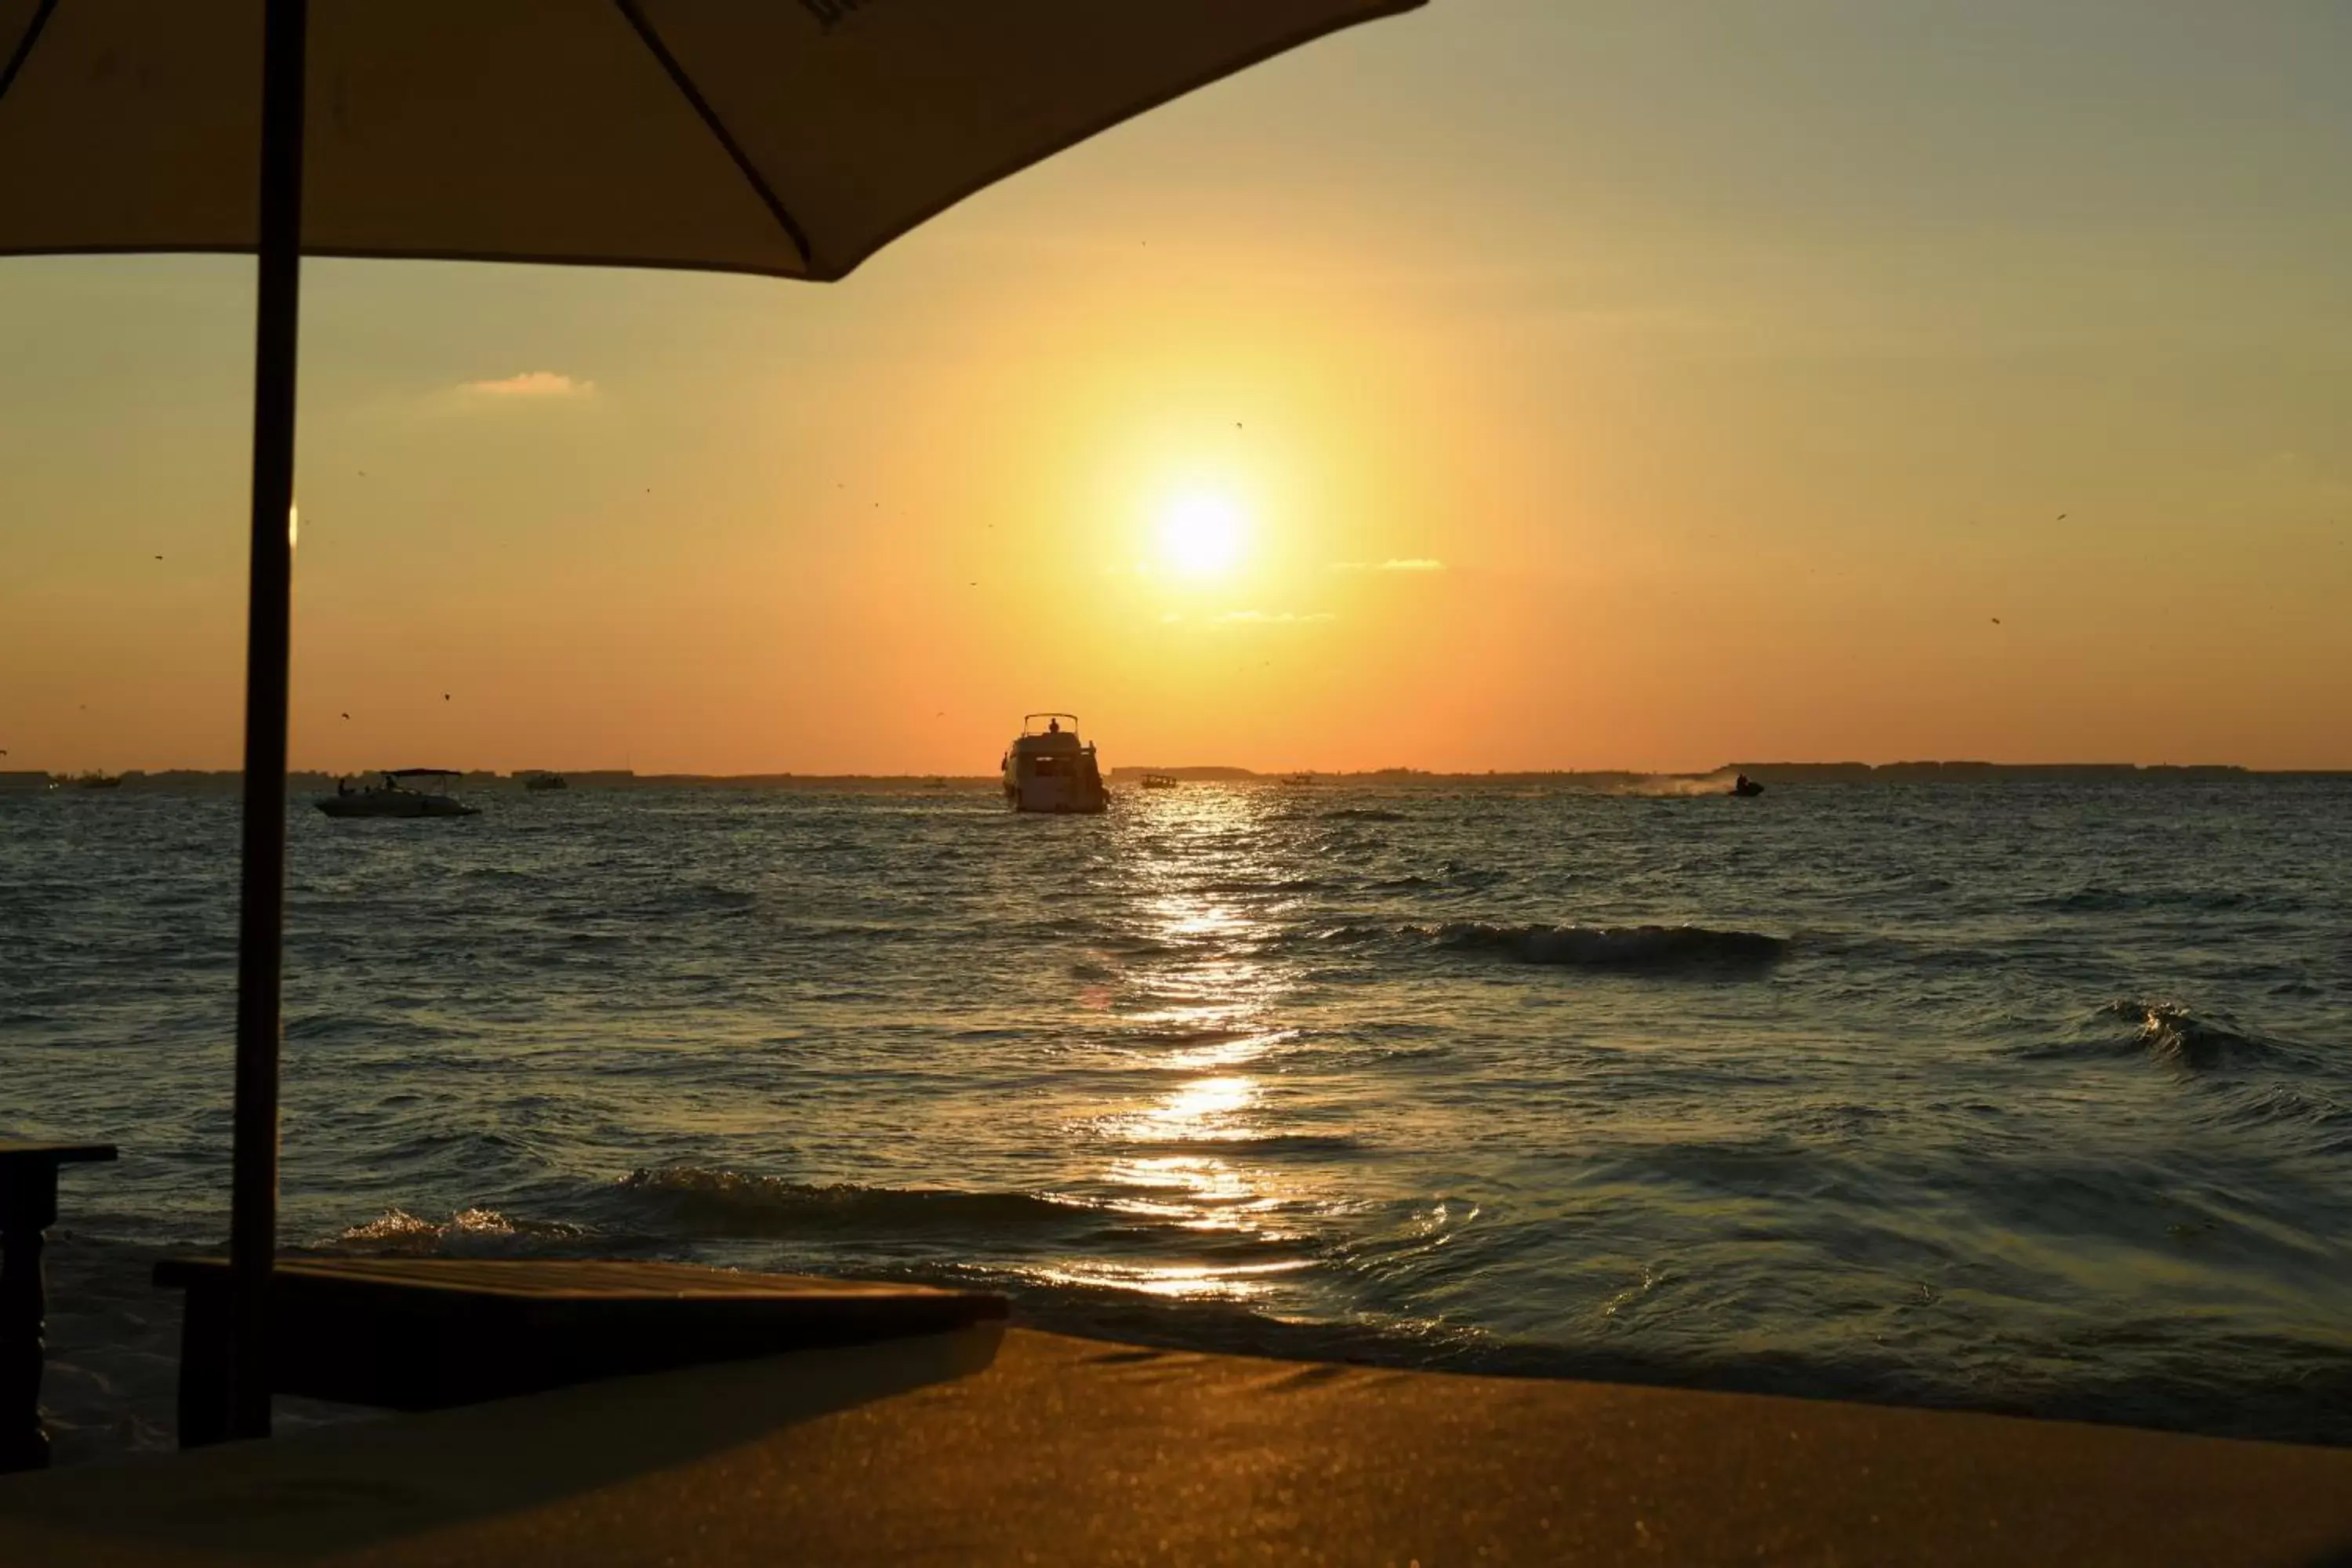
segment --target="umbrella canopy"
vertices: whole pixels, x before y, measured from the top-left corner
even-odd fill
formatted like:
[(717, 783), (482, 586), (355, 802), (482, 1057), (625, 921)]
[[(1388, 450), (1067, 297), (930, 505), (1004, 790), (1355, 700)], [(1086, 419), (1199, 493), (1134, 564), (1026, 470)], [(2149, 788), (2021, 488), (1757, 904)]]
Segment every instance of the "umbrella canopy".
[[(1419, 4), (1421, 0), (310, 0), (301, 244), (308, 254), (654, 266), (838, 279), (887, 241), (976, 190), (1139, 111), (1328, 31)], [(264, 0), (0, 0), (0, 252), (254, 250), (258, 238)]]
[(231, 1256), (236, 1279), (231, 1429), (242, 1436), (268, 1431), (268, 1309), (275, 1230), (297, 334), (301, 254), (678, 268), (835, 280), (894, 237), (990, 183), (1166, 100), (1335, 29), (1418, 6), (1423, 0), (0, 0), (0, 254), (252, 251), (258, 262)]

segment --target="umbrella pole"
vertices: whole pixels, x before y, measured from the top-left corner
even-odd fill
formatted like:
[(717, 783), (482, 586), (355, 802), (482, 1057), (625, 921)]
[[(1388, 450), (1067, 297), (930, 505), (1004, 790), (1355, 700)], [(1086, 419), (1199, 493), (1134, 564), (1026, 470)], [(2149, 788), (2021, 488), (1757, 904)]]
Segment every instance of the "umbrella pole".
[(287, 783), (297, 368), (308, 0), (268, 0), (265, 15), (243, 821), (230, 1249), (233, 1301), (228, 1415), (231, 1437), (264, 1437), (271, 1431), (268, 1300), (276, 1237), (282, 952), (288, 805)]

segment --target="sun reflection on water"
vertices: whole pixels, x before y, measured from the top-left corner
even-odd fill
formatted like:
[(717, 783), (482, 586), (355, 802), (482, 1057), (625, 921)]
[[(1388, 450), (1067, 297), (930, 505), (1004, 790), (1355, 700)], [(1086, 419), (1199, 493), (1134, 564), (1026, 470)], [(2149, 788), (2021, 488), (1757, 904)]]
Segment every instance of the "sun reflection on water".
[[(1109, 1008), (1129, 1071), (1121, 1100), (1085, 1120), (1078, 1131), (1108, 1152), (1097, 1179), (1106, 1210), (1139, 1221), (1138, 1247), (1168, 1258), (1066, 1258), (1045, 1275), (1060, 1281), (1179, 1299), (1263, 1300), (1315, 1260), (1295, 1250), (1305, 1238), (1295, 1217), (1318, 1203), (1303, 1173), (1247, 1154), (1281, 1137), (1278, 1086), (1285, 1058), (1303, 1048), (1303, 1032), (1286, 1013), (1296, 984), (1285, 966), (1267, 958), (1268, 907), (1281, 873), (1263, 847), (1261, 804), (1247, 792), (1202, 790), (1150, 801), (1119, 821), (1122, 884), (1132, 890), (1123, 923), (1138, 954), (1119, 973)], [(1159, 1081), (1135, 1097), (1133, 1072)]]
[(1272, 1237), (1266, 1218), (1281, 1207), (1284, 1200), (1259, 1191), (1248, 1176), (1220, 1158), (1188, 1156), (1116, 1161), (1105, 1174), (1113, 1184), (1152, 1195), (1122, 1196), (1108, 1203), (1111, 1210), (1166, 1219), (1188, 1229), (1234, 1231)]
[(1124, 1289), (1168, 1299), (1246, 1300), (1268, 1296), (1273, 1277), (1295, 1272), (1313, 1267), (1311, 1259), (1300, 1258), (1255, 1265), (1125, 1265), (1110, 1262), (1074, 1261), (1065, 1267), (1039, 1270), (1038, 1277), (1050, 1283)]

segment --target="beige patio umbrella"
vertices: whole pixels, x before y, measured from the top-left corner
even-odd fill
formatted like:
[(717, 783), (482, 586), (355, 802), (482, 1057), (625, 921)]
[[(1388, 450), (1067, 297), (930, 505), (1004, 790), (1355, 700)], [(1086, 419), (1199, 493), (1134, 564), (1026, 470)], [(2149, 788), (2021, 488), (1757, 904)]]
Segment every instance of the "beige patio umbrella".
[(266, 1307), (274, 1247), (299, 279), (301, 254), (679, 268), (836, 280), (896, 237), (985, 185), (1169, 99), (1339, 28), (1416, 7), (1423, 0), (0, 0), (0, 254), (196, 251), (256, 252), (258, 281), (231, 1252), (238, 1294), (233, 1430), (267, 1434)]

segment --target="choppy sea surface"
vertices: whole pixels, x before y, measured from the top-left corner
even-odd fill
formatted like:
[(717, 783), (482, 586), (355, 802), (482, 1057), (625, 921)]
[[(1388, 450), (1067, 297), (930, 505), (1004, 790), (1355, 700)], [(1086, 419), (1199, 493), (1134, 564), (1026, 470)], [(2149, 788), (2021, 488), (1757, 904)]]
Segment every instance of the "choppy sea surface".
[[(2352, 779), (1785, 785), (1757, 800), (1494, 790), (1195, 786), (1121, 796), (1101, 819), (1013, 817), (977, 791), (853, 795), (696, 788), (485, 794), (465, 822), (335, 822), (294, 803), (285, 1061), (284, 1235), (291, 1246), (516, 1255), (591, 1253), (995, 1286), (1029, 1322), (1192, 1346), (1956, 1405), (2315, 1441), (2352, 1442)], [(127, 790), (0, 796), (0, 1131), (114, 1138), (122, 1161), (70, 1173), (57, 1244), (51, 1397), (69, 1455), (166, 1442), (174, 1309), (142, 1282), (158, 1248), (216, 1243), (226, 1228), (236, 801)]]

